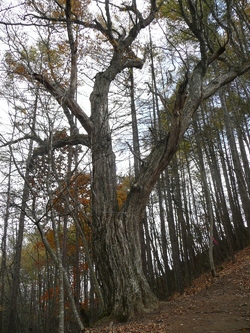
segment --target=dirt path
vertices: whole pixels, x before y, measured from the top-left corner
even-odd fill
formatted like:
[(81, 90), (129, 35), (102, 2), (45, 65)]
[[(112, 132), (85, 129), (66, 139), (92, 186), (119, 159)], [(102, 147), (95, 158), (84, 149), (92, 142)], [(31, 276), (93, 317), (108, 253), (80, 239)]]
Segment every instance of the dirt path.
[(98, 326), (86, 331), (93, 333), (127, 333), (146, 332), (157, 333), (170, 332), (174, 333), (237, 332), (250, 332), (250, 246), (236, 255), (236, 263), (227, 263), (223, 265), (223, 269), (214, 280), (207, 274), (196, 280), (192, 286), (186, 290), (184, 295), (180, 297), (174, 297), (170, 302), (161, 302), (159, 309), (153, 313), (135, 318), (126, 324), (115, 324), (111, 322), (105, 325)]

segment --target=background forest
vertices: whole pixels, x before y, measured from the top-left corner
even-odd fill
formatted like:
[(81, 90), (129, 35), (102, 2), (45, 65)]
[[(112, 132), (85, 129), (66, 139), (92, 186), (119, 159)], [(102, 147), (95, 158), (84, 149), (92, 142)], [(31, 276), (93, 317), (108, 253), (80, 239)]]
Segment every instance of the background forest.
[[(129, 194), (138, 189), (137, 181), (149, 163), (147, 159), (151, 151), (163, 143), (181, 112), (196, 93), (193, 87), (197, 67), (204, 60), (203, 86), (218, 83), (218, 89), (204, 93), (186, 131), (180, 137), (169, 162), (153, 185), (142, 218), (137, 220), (142, 271), (153, 294), (160, 300), (166, 300), (175, 292), (182, 293), (198, 275), (210, 270), (214, 277), (224, 259), (234, 260), (235, 253), (250, 243), (250, 122), (249, 45), (250, 9), (248, 1), (140, 1), (112, 1), (48, 0), (44, 1), (4, 1), (0, 4), (1, 74), (0, 195), (0, 233), (1, 237), (0, 270), (0, 331), (9, 333), (22, 332), (77, 332), (112, 311), (107, 289), (110, 284), (102, 277), (110, 273), (98, 271), (103, 259), (97, 257), (98, 237), (106, 238), (106, 232), (98, 228), (95, 221), (97, 213), (95, 198), (105, 198), (109, 191), (97, 194), (95, 172), (100, 166), (93, 164), (93, 151), (98, 143), (93, 138), (101, 133), (107, 119), (115, 157), (117, 174), (106, 176), (107, 169), (103, 168), (103, 178), (114, 179), (118, 212), (124, 212)], [(96, 82), (112, 65), (118, 53), (127, 58), (110, 82), (108, 94), (108, 110), (94, 135), (88, 128), (95, 122), (94, 99)], [(237, 73), (220, 83), (220, 77), (236, 66)], [(126, 46), (121, 50), (125, 36), (133, 38), (133, 46)], [(134, 242), (127, 233), (126, 244)], [(133, 27), (141, 27), (135, 37)], [(103, 205), (101, 215), (108, 207)], [(80, 113), (79, 104), (86, 114)]]

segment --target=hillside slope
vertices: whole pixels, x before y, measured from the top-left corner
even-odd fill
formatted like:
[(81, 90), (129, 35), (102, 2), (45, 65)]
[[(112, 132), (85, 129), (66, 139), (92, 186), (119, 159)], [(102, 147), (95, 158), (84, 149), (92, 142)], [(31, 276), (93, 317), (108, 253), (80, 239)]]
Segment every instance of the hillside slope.
[(234, 264), (229, 262), (224, 264), (221, 270), (216, 278), (211, 278), (209, 274), (205, 274), (193, 282), (193, 284), (190, 288), (186, 289), (184, 295), (180, 296), (174, 296), (169, 302), (161, 302), (158, 311), (153, 313), (137, 317), (125, 324), (114, 323), (111, 321), (99, 325), (85, 331), (93, 333), (135, 333), (139, 332), (162, 333), (168, 332), (175, 333), (236, 332), (250, 332), (250, 247), (248, 247), (236, 255), (236, 261)]

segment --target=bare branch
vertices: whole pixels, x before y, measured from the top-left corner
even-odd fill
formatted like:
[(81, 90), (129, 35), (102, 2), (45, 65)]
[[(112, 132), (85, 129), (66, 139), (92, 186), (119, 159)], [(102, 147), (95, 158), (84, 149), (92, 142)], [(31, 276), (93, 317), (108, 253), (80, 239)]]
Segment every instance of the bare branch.
[(52, 148), (52, 150), (58, 149), (67, 146), (83, 145), (90, 148), (90, 144), (89, 135), (79, 134), (78, 135), (70, 136), (63, 138), (58, 139), (53, 141), (52, 143), (52, 147), (51, 147), (51, 143), (45, 140), (41, 146), (34, 149), (33, 154), (29, 163), (29, 168), (32, 169), (34, 164), (34, 160), (39, 156), (45, 155), (49, 153), (50, 149)]
[(77, 86), (77, 48), (72, 29), (71, 12), (71, 0), (66, 0), (66, 5), (65, 12), (67, 20), (67, 30), (69, 41), (70, 48), (71, 52), (71, 64), (70, 83), (68, 93), (71, 98), (74, 98), (76, 92)]
[(160, 4), (157, 8), (156, 4), (156, 0), (152, 0), (150, 1), (151, 5), (150, 12), (148, 16), (144, 19), (141, 13), (137, 8), (136, 6), (126, 6), (124, 7), (128, 9), (127, 10), (131, 11), (136, 14), (138, 18), (138, 22), (131, 28), (127, 37), (124, 41), (124, 46), (129, 47), (133, 42), (136, 38), (141, 30), (147, 27), (155, 18), (157, 13), (163, 2), (162, 0)]
[(60, 105), (61, 105), (65, 104), (71, 111), (80, 122), (83, 127), (87, 132), (89, 134), (93, 131), (93, 126), (92, 122), (86, 114), (74, 99), (68, 96), (67, 92), (66, 92), (60, 87), (56, 87), (46, 78), (43, 75), (35, 73), (32, 73), (31, 76), (33, 78), (40, 83), (53, 95)]
[(209, 83), (203, 90), (203, 99), (206, 99), (211, 96), (221, 87), (233, 81), (234, 79), (250, 70), (250, 61), (246, 61), (241, 67), (232, 69), (228, 72), (220, 75)]
[(42, 139), (35, 135), (29, 135), (29, 134), (15, 140), (11, 140), (6, 142), (1, 145), (0, 144), (0, 148), (1, 148), (12, 145), (25, 140), (30, 140), (28, 139), (35, 141), (40, 144), (42, 144), (45, 142)]

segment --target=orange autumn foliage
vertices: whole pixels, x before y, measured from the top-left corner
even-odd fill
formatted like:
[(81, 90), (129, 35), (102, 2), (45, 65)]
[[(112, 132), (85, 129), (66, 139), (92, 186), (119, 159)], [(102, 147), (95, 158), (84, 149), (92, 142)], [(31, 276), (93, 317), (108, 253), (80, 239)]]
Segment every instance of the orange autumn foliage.
[(76, 204), (80, 204), (87, 208), (89, 207), (90, 203), (91, 196), (90, 185), (90, 175), (83, 173), (77, 173), (72, 176), (69, 182), (64, 184), (63, 188), (59, 188), (55, 191), (55, 195), (52, 203), (52, 207), (60, 214), (66, 214), (67, 212), (65, 205), (66, 197), (70, 205), (75, 206)]
[(118, 207), (121, 208), (123, 204), (124, 204), (128, 194), (129, 190), (131, 186), (131, 179), (129, 176), (125, 176), (121, 178), (120, 177), (120, 181), (118, 185), (117, 186), (117, 195)]

